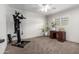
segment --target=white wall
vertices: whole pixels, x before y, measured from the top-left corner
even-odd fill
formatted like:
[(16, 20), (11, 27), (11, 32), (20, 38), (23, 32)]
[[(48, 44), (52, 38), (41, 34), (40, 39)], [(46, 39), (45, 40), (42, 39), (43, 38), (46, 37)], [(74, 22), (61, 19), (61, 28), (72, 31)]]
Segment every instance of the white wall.
[(66, 31), (66, 39), (70, 41), (79, 43), (79, 7), (77, 7), (75, 8), (61, 12), (54, 15), (50, 15), (48, 18), (50, 19), (48, 19), (49, 27), (51, 22), (51, 21), (56, 18), (59, 17), (64, 17), (64, 16), (69, 18), (69, 21), (67, 25), (65, 26), (64, 27)]
[(5, 49), (7, 44), (6, 33), (6, 5), (1, 5), (0, 3), (0, 39), (5, 39), (5, 42), (4, 43), (0, 43), (0, 53), (3, 53)]
[(23, 29), (23, 33), (22, 37), (23, 39), (26, 38), (30, 38), (40, 36), (42, 35), (42, 33), (41, 29), (44, 25), (45, 24), (45, 20), (44, 16), (33, 12), (22, 10), (11, 8), (9, 6), (7, 13), (7, 33), (13, 34), (14, 32), (14, 25), (13, 16), (12, 16), (15, 12), (15, 10), (19, 11), (27, 18), (23, 20), (21, 24), (22, 24), (21, 27), (21, 32)]
[(41, 30), (43, 27), (45, 23), (45, 19), (43, 15), (41, 15), (34, 13), (26, 11), (25, 10), (25, 15), (27, 19), (24, 20), (22, 24), (24, 25), (22, 25), (23, 27), (23, 33), (24, 33), (23, 37), (26, 38), (27, 36), (27, 38), (39, 36), (42, 36), (42, 31)]

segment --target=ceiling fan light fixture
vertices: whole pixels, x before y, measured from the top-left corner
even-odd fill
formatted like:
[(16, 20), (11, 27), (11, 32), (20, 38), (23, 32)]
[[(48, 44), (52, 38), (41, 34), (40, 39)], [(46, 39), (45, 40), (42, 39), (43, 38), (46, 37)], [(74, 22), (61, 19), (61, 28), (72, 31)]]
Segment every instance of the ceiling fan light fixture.
[(47, 10), (51, 8), (50, 7), (48, 4), (43, 4), (43, 6), (42, 4), (40, 8), (42, 8), (40, 10), (44, 12), (45, 12), (49, 11)]
[(57, 8), (53, 7), (49, 4), (43, 4), (39, 5), (40, 7), (40, 11), (44, 12), (48, 12), (48, 10), (55, 9)]

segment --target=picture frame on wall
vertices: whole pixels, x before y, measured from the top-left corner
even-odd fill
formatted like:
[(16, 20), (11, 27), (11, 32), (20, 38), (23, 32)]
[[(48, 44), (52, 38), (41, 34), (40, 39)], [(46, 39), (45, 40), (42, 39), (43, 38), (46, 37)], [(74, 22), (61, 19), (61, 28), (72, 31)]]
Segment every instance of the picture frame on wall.
[(70, 18), (66, 17), (60, 17), (55, 19), (56, 21), (56, 25), (58, 26), (62, 26), (60, 25), (64, 26), (68, 24), (68, 19)]
[(61, 23), (63, 26), (68, 24), (68, 17), (65, 17), (61, 18)]

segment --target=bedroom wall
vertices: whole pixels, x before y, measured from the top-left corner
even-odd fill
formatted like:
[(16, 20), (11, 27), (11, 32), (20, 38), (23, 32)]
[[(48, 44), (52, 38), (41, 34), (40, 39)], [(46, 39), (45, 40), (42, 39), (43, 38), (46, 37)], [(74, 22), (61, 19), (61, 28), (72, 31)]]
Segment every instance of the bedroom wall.
[(27, 38), (25, 37), (29, 38), (33, 37), (42, 36), (42, 30), (40, 30), (44, 27), (45, 23), (45, 19), (44, 16), (39, 14), (26, 11), (25, 10), (25, 15), (27, 19), (26, 19), (22, 22), (23, 26), (22, 24), (23, 28), (23, 34), (24, 32), (23, 38)]
[(7, 16), (7, 35), (9, 33), (13, 35), (14, 33), (14, 23), (12, 15), (15, 13), (15, 9), (16, 10), (22, 13), (26, 18), (25, 20), (24, 18), (21, 24), (21, 33), (23, 30), (23, 35), (21, 35), (23, 39), (28, 38), (37, 37), (38, 36), (42, 36), (42, 31), (41, 30), (43, 27), (45, 23), (45, 17), (43, 15), (36, 13), (28, 11), (17, 9), (8, 7)]
[(79, 43), (79, 7), (76, 7), (74, 8), (60, 12), (56, 14), (52, 15), (51, 14), (48, 18), (49, 27), (50, 25), (50, 24), (53, 20), (54, 19), (58, 17), (68, 17), (68, 24), (64, 26), (66, 33), (66, 40), (69, 40), (70, 41)]
[(5, 42), (4, 43), (0, 43), (0, 54), (4, 52), (7, 44), (6, 33), (6, 7), (8, 6), (1, 4), (0, 5), (0, 39), (5, 39)]

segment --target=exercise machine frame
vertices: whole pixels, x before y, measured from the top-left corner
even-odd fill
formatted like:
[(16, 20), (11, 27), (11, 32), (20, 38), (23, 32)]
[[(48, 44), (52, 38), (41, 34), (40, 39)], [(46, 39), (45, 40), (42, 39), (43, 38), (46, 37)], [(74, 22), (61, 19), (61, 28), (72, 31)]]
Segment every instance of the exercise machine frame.
[(22, 41), (21, 38), (20, 31), (20, 27), (21, 21), (19, 20), (26, 19), (22, 14), (16, 11), (15, 12), (14, 16), (13, 14), (14, 24), (14, 29), (15, 31), (14, 32), (17, 36), (17, 42), (14, 44), (11, 45), (19, 47), (24, 48), (25, 45), (31, 41)]

